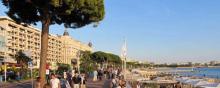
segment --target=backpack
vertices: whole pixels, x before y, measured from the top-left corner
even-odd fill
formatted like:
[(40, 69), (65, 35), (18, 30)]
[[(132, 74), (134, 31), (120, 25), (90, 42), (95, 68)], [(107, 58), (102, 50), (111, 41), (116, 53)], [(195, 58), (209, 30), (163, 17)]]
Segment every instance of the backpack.
[(81, 78), (79, 77), (75, 77), (75, 75), (72, 79), (74, 83), (75, 84), (79, 84), (81, 82)]

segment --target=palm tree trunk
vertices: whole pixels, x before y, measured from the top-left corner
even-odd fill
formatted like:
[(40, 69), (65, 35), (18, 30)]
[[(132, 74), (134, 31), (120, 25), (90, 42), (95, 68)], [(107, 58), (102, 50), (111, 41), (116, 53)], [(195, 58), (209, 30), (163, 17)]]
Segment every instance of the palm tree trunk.
[(42, 26), (41, 39), (41, 49), (40, 60), (40, 64), (39, 75), (42, 80), (41, 83), (41, 88), (43, 88), (43, 87), (45, 83), (46, 66), (47, 53), (48, 45), (48, 36), (49, 32), (50, 20), (49, 16), (45, 16), (42, 22)]

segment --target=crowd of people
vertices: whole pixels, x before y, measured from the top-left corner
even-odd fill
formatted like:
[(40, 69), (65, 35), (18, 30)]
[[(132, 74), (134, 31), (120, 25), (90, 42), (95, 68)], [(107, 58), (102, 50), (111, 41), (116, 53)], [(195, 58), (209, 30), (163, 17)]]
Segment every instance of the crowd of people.
[(110, 87), (111, 88), (126, 88), (126, 82), (124, 78), (123, 72), (121, 68), (116, 68), (110, 67), (106, 69), (100, 68), (96, 70), (94, 70), (93, 75), (93, 81), (97, 81), (98, 79), (98, 81), (103, 79), (103, 76), (106, 80), (107, 79), (111, 80)]
[[(60, 76), (53, 73), (51, 74), (50, 75), (49, 87), (52, 88), (87, 88), (85, 87), (86, 77), (84, 73), (79, 74), (78, 72), (73, 70), (72, 72), (64, 72), (63, 76), (61, 78)], [(39, 77), (38, 76), (35, 82), (34, 87), (35, 88), (41, 88), (42, 85), (40, 84), (41, 78)], [(45, 86), (47, 86), (46, 84)]]
[[(54, 73), (50, 74), (49, 79), (50, 88), (86, 88), (86, 84), (87, 78), (90, 76), (86, 73), (79, 73), (78, 71), (72, 70), (73, 71), (65, 72), (64, 72), (62, 77), (59, 76), (55, 74)], [(122, 69), (118, 68), (108, 68), (106, 69), (101, 68), (94, 70), (92, 74), (92, 81), (101, 81), (104, 79), (102, 78), (110, 80), (110, 88), (126, 88), (126, 82), (124, 78)], [(40, 85), (41, 87), (40, 81), (41, 79), (42, 78), (38, 77), (35, 83), (34, 88), (41, 88)]]
[(105, 72), (106, 77), (109, 79), (111, 79), (111, 88), (126, 88), (126, 82), (124, 78), (123, 72), (121, 68), (108, 68)]

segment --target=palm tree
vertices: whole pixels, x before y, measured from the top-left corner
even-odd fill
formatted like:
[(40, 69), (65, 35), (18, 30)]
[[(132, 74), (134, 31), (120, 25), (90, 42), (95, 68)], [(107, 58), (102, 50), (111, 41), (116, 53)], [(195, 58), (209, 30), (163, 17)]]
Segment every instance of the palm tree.
[(27, 68), (28, 64), (28, 62), (32, 60), (30, 57), (29, 57), (24, 53), (20, 50), (15, 54), (15, 56), (14, 57), (17, 62), (17, 65), (18, 63), (21, 67), (21, 71), (20, 69), (21, 73), (20, 71), (21, 75), (22, 75), (27, 72), (26, 71), (25, 69)]
[(25, 52), (24, 54), (20, 49), (15, 55), (15, 59), (17, 62), (17, 64), (19, 64), (24, 67), (27, 66), (29, 61), (31, 61), (31, 58), (26, 55), (25, 56)]

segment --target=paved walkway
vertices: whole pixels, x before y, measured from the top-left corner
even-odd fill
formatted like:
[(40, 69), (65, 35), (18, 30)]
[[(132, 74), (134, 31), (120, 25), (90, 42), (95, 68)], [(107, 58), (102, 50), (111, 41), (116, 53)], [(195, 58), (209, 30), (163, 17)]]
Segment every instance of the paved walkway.
[[(0, 88), (31, 88), (32, 87), (31, 82), (31, 80), (26, 80), (24, 81), (17, 82), (11, 83), (0, 83)], [(85, 88), (110, 88), (110, 81), (112, 80), (104, 79), (101, 81), (99, 81), (93, 82), (91, 78), (89, 78), (86, 83), (86, 85), (87, 87)]]
[(32, 87), (31, 82), (31, 80), (25, 80), (23, 81), (11, 83), (0, 83), (0, 88), (31, 88)]
[(87, 80), (86, 85), (87, 88), (110, 88), (110, 81), (112, 81), (108, 79), (104, 79), (101, 81), (94, 81), (96, 82), (92, 81), (92, 79), (91, 78)]

